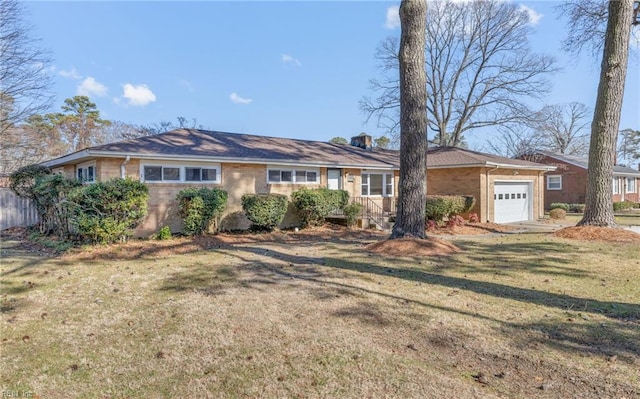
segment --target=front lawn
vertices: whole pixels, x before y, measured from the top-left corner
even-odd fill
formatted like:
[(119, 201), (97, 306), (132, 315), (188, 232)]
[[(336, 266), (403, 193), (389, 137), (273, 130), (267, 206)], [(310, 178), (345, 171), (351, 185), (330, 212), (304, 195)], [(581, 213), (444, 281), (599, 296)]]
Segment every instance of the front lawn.
[(462, 252), (448, 257), (391, 257), (367, 252), (365, 246), (386, 236), (365, 232), (321, 232), (317, 234), (275, 234), (249, 237), (233, 236), (195, 240), (177, 239), (164, 242), (136, 242), (52, 258), (24, 251), (15, 241), (2, 239), (2, 317), (1, 386), (7, 392), (27, 392), (42, 398), (202, 398), (208, 397), (451, 398), (566, 398), (640, 397), (640, 245), (562, 240), (548, 233), (501, 234), (450, 239)]

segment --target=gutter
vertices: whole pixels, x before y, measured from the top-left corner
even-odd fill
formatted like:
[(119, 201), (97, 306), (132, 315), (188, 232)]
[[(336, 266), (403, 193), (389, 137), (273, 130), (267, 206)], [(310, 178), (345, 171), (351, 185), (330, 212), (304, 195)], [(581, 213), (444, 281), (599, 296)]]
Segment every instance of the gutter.
[(129, 162), (131, 158), (130, 159), (130, 155), (127, 155), (123, 163), (121, 164), (120, 169), (121, 178), (124, 179), (126, 176), (126, 166)]

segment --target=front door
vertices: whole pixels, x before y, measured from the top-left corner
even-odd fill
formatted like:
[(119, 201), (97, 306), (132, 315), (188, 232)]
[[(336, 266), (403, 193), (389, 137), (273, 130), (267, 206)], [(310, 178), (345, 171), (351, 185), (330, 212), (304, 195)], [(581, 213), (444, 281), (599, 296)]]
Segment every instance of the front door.
[(327, 179), (328, 189), (335, 190), (343, 189), (342, 188), (341, 169), (327, 169)]

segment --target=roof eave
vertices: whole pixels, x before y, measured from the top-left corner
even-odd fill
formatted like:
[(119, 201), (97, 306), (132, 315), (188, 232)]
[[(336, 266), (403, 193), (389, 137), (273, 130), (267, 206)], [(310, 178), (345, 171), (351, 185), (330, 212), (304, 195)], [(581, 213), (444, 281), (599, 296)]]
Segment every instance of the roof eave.
[(391, 170), (396, 170), (400, 167), (390, 164), (367, 164), (345, 163), (317, 162), (303, 162), (287, 160), (279, 160), (259, 158), (214, 157), (210, 156), (185, 155), (173, 154), (148, 154), (125, 152), (84, 150), (71, 154), (41, 163), (48, 167), (54, 167), (93, 157), (118, 158), (124, 158), (128, 156), (143, 160), (197, 161), (251, 164), (268, 164), (288, 166), (323, 167), (360, 168)]

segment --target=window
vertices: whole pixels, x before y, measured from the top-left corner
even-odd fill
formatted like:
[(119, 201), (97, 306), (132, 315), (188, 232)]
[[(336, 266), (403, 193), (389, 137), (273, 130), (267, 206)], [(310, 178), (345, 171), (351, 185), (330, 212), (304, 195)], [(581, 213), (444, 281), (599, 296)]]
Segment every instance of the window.
[(215, 182), (217, 179), (217, 169), (213, 168), (191, 167), (185, 167), (185, 181), (192, 182)]
[(88, 183), (95, 182), (95, 166), (86, 166), (82, 167), (78, 167), (77, 170), (77, 179), (84, 183)]
[(362, 174), (361, 193), (362, 196), (393, 196), (393, 175), (388, 173), (379, 173), (365, 172)]
[(612, 190), (613, 194), (619, 194), (621, 193), (620, 188), (620, 182), (618, 177), (614, 177), (612, 181)]
[(635, 193), (636, 191), (636, 179), (632, 177), (631, 178), (627, 177), (626, 180), (626, 193)]
[(199, 182), (210, 183), (220, 183), (220, 170), (219, 166), (210, 166), (191, 165), (185, 166), (177, 164), (175, 165), (168, 164), (166, 165), (142, 165), (141, 172), (143, 181), (148, 182), (168, 182), (191, 183)]
[(298, 184), (315, 183), (319, 183), (318, 178), (319, 174), (317, 170), (309, 170), (299, 169), (295, 170), (275, 169), (268, 169), (268, 183), (289, 183)]
[(561, 190), (562, 188), (562, 176), (560, 175), (549, 175), (551, 176), (547, 176), (547, 189), (550, 190)]

